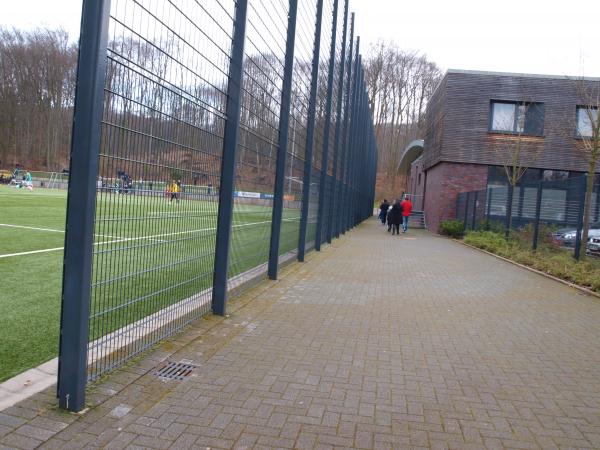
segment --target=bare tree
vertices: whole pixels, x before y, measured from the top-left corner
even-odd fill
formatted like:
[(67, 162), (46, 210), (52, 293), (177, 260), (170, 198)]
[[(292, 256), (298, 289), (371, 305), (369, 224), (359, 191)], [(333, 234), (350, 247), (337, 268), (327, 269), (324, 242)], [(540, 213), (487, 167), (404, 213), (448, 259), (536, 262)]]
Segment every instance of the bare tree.
[(493, 102), (491, 131), (498, 133), (494, 135), (494, 149), (499, 160), (502, 164), (508, 182), (506, 236), (508, 238), (512, 224), (512, 212), (513, 194), (515, 189), (529, 168), (537, 161), (543, 149), (543, 142), (540, 137), (542, 133), (543, 113), (543, 108), (541, 104), (529, 101), (522, 102)]
[(58, 170), (67, 165), (70, 142), (77, 50), (64, 30), (38, 29), (28, 32), (0, 27), (0, 158), (5, 164), (23, 163), (30, 169)]
[[(585, 202), (584, 203), (583, 228), (581, 236), (581, 241), (585, 247), (588, 240), (588, 236), (590, 224), (590, 217), (592, 202), (592, 197), (597, 166), (600, 153), (600, 117), (598, 113), (600, 106), (600, 81), (591, 81), (582, 78), (576, 81), (576, 86), (579, 105), (577, 108), (576, 127), (576, 133), (578, 138), (576, 142), (576, 148), (584, 155), (588, 168), (588, 174), (586, 182)], [(582, 256), (586, 255), (584, 250)]]
[(404, 187), (405, 179), (397, 173), (400, 158), (405, 147), (411, 140), (421, 137), (424, 127), (424, 115), (427, 102), (434, 91), (442, 75), (436, 64), (428, 61), (426, 57), (417, 53), (401, 50), (396, 44), (381, 41), (371, 47), (366, 62), (365, 72), (370, 104), (374, 115), (376, 137), (378, 145), (378, 166), (379, 178), (384, 186), (380, 186), (379, 195), (397, 195), (396, 189)]

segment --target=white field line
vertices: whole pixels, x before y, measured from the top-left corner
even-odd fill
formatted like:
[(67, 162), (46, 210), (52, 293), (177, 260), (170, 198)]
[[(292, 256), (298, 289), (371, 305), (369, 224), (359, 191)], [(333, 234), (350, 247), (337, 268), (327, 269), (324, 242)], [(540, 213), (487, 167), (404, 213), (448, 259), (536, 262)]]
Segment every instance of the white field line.
[[(175, 236), (177, 235), (188, 234), (206, 231), (216, 231), (216, 227), (202, 229), (190, 230), (179, 232), (159, 234), (157, 235), (136, 237), (132, 238), (124, 238), (108, 241), (94, 243), (94, 245), (103, 245), (115, 243), (127, 242), (147, 239), (152, 240), (157, 240), (157, 238)], [(0, 255), (0, 258), (4, 258), (18, 256), (40, 253), (50, 252), (62, 250), (65, 248), (63, 246), (58, 248), (44, 249), (18, 253)], [(263, 221), (259, 222), (256, 222), (233, 225), (232, 228), (237, 228), (262, 224), (271, 223), (271, 221)], [(292, 221), (297, 220), (301, 217), (282, 219), (284, 221)], [(167, 241), (158, 241), (162, 243)]]
[[(0, 255), (0, 258), (4, 258), (17, 256), (21, 256), (33, 254), (60, 251), (64, 249), (64, 247), (58, 247), (56, 248), (44, 249), (31, 251), (8, 254)], [(25, 229), (38, 231), (64, 233), (66, 232), (63, 230), (59, 230), (46, 228), (23, 226), (19, 225), (7, 224), (0, 224), (0, 226), (14, 228)], [(95, 236), (112, 238), (113, 236), (98, 234)]]
[(39, 253), (51, 252), (56, 251), (63, 250), (63, 247), (60, 247), (56, 248), (38, 250), (9, 254), (0, 255), (0, 258), (5, 258), (9, 257), (20, 256)]
[(45, 228), (41, 228), (25, 226), (9, 224), (1, 224), (0, 222), (0, 226), (14, 228), (26, 229), (40, 231), (64, 233), (64, 230), (60, 230)]
[[(44, 197), (62, 197), (66, 198), (67, 194), (66, 190), (55, 191), (51, 191), (47, 190), (41, 191), (37, 190), (36, 194), (42, 193), (42, 195), (35, 195), (31, 196), (27, 195), (23, 195), (20, 199), (38, 199)], [(8, 192), (5, 190), (0, 190), (0, 196), (7, 197), (13, 197), (15, 196), (14, 192)]]
[[(26, 229), (38, 231), (55, 232), (61, 233), (65, 233), (65, 231), (64, 230), (52, 229), (48, 228), (32, 227), (19, 225), (9, 224), (4, 224), (0, 223), (0, 226), (14, 228)], [(95, 234), (95, 236), (101, 237), (114, 238), (118, 238), (115, 236), (100, 234)]]
[[(167, 233), (160, 234), (148, 236), (143, 236), (131, 238), (126, 238), (118, 240), (101, 242), (97, 244), (99, 245), (132, 241), (148, 239), (155, 239), (165, 237), (175, 236), (185, 234), (189, 234), (206, 231), (216, 231), (217, 229), (215, 226), (210, 228), (199, 229), (193, 230), (188, 230), (179, 232)], [(262, 224), (271, 223), (271, 221), (260, 221), (262, 222), (242, 223), (244, 224), (233, 225), (232, 228), (237, 228), (241, 227), (257, 225)], [(301, 217), (282, 219), (284, 221), (290, 221), (297, 220)]]
[[(158, 212), (148, 213), (146, 217), (151, 219), (162, 218), (186, 218), (189, 216), (185, 213), (194, 214), (206, 214), (217, 215), (218, 211), (214, 210), (215, 211), (187, 211), (184, 213), (174, 214), (174, 212)], [(249, 214), (258, 215), (264, 213), (261, 211), (245, 211), (243, 212), (235, 212), (232, 216), (241, 216), (245, 214)]]
[[(159, 211), (157, 212), (151, 212), (146, 215), (146, 216), (151, 218), (153, 217), (168, 216), (174, 218), (188, 217), (183, 213), (174, 214), (174, 211)], [(217, 213), (217, 209), (213, 210), (198, 210), (186, 211), (186, 213), (194, 214), (197, 213), (205, 213), (203, 214), (210, 213)]]

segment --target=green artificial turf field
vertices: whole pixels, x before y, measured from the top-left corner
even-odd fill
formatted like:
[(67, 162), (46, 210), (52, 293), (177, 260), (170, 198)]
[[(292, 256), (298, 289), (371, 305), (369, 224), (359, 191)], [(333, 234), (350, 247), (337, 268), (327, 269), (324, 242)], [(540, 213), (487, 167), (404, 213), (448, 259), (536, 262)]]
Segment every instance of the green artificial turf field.
[[(97, 203), (90, 329), (90, 339), (97, 338), (211, 287), (212, 283), (217, 212), (217, 203), (204, 196), (182, 198), (179, 203), (170, 202), (163, 196), (120, 195), (102, 192)], [(33, 192), (0, 185), (0, 382), (57, 355), (60, 311), (66, 192), (62, 191), (37, 189)], [(267, 261), (270, 233), (271, 207), (235, 203), (229, 271), (231, 277)], [(296, 209), (284, 210), (281, 238), (280, 254), (297, 248), (300, 210)], [(309, 229), (309, 236), (314, 235), (314, 226)]]

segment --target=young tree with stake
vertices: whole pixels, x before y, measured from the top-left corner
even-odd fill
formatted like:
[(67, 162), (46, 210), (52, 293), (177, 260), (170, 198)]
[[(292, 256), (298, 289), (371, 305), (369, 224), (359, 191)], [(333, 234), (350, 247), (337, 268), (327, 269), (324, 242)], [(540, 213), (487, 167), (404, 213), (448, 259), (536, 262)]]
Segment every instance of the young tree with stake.
[[(588, 168), (588, 174), (586, 182), (586, 187), (583, 217), (583, 227), (581, 235), (581, 241), (585, 247), (588, 239), (593, 191), (598, 158), (600, 155), (600, 118), (598, 114), (598, 110), (600, 106), (600, 81), (594, 81), (582, 79), (576, 80), (576, 86), (579, 105), (576, 112), (576, 148), (584, 155)], [(585, 250), (580, 256), (585, 257)]]
[(503, 166), (508, 183), (506, 233), (506, 238), (508, 238), (512, 224), (512, 211), (513, 195), (515, 188), (527, 171), (538, 160), (543, 148), (543, 141), (541, 140), (544, 110), (541, 104), (533, 102), (495, 102), (492, 106), (493, 110), (492, 115), (491, 131), (498, 134), (492, 135), (495, 142), (494, 148)]

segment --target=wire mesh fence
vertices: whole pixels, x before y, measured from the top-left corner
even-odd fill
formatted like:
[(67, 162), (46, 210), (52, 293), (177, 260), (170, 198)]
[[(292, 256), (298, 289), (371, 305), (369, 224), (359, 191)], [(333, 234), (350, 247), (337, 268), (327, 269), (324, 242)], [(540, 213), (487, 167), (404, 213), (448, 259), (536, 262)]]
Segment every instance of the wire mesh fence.
[(270, 240), (276, 158), (277, 152), (284, 62), (287, 10), (287, 5), (281, 2), (274, 4), (259, 1), (249, 2), (247, 24), (240, 126), (240, 140), (237, 158), (237, 176), (235, 180), (236, 195), (233, 210), (233, 225), (231, 237), (231, 249), (230, 270), (234, 275), (268, 262), (269, 248), (267, 244)]
[(223, 135), (225, 92), (228, 70), (227, 50), (232, 36), (222, 25), (228, 22), (231, 29), (233, 4), (219, 3), (187, 8), (175, 2), (139, 2), (132, 0), (114, 0), (111, 5), (99, 170), (98, 176), (105, 184), (96, 195), (95, 231), (89, 326), (89, 379), (93, 379), (209, 311), (218, 202), (208, 186), (218, 184)]
[(376, 148), (358, 51), (348, 13), (348, 0), (329, 0), (216, 0), (210, 3), (187, 0), (85, 0), (84, 5), (73, 140), (69, 184), (58, 388), (60, 405), (73, 411), (83, 408), (86, 383), (116, 367), (210, 311), (225, 315), (226, 294), (261, 276), (277, 277), (277, 267), (293, 258), (302, 261), (306, 251), (315, 248), (370, 216), (373, 192)]
[(550, 180), (531, 183), (521, 183), (514, 187), (507, 185), (490, 185), (484, 190), (460, 193), (457, 198), (456, 209), (456, 216), (464, 225), (466, 230), (494, 230), (507, 234), (507, 230), (520, 230), (534, 250), (542, 241), (572, 252), (577, 259), (584, 252), (596, 255), (596, 239), (600, 240), (600, 184), (596, 179), (589, 203), (589, 227), (588, 242), (581, 241), (585, 215), (585, 199), (587, 176), (579, 176), (558, 180)]
[(330, 54), (329, 47), (332, 37), (332, 21), (327, 18), (333, 18), (333, 1), (323, 1), (322, 6), (322, 20), (320, 32), (321, 46), (319, 50), (319, 58), (317, 62), (318, 71), (316, 85), (314, 132), (315, 136), (310, 178), (307, 235), (307, 247), (312, 249), (316, 247), (317, 233), (317, 227), (319, 212), (319, 206), (322, 201), (321, 194), (323, 155), (323, 151), (325, 140), (324, 136), (326, 116), (327, 89)]
[(311, 76), (311, 64), (316, 26), (316, 1), (300, 1), (298, 5), (298, 9), (294, 55), (290, 112), (290, 128), (289, 141), (287, 147), (287, 158), (289, 162), (285, 165), (284, 178), (284, 215), (281, 230), (281, 238), (278, 252), (280, 256), (291, 254), (296, 256), (300, 240), (303, 187), (305, 174), (308, 114), (310, 98)]

